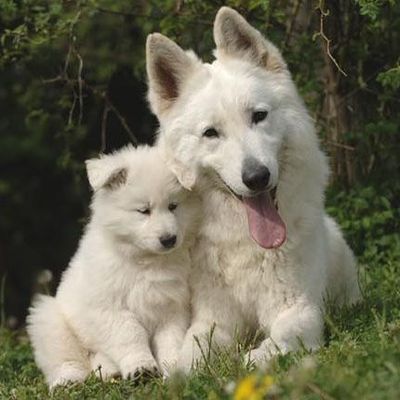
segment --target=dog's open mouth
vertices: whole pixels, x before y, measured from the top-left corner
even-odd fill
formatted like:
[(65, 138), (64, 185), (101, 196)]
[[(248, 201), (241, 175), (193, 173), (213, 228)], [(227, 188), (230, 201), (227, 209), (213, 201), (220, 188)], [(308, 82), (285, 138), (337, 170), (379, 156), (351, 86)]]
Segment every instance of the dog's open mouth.
[(249, 197), (240, 196), (236, 193), (228, 186), (229, 191), (233, 193), (242, 203), (245, 207), (247, 216), (250, 234), (257, 244), (266, 249), (277, 248), (281, 246), (286, 241), (286, 226), (278, 212), (277, 189), (276, 187), (268, 191), (261, 192)]
[(257, 194), (251, 197), (243, 197), (242, 201), (246, 209), (247, 216), (250, 234), (255, 241), (262, 247), (268, 249), (280, 247), (284, 242), (286, 238), (286, 227), (278, 211), (278, 206), (275, 189)]
[[(270, 190), (269, 191), (272, 201), (276, 209), (279, 210), (279, 207), (276, 195), (277, 189), (277, 187), (275, 187)], [(229, 190), (239, 201), (243, 202), (243, 196), (238, 194), (231, 188), (227, 185), (225, 183), (225, 185)]]

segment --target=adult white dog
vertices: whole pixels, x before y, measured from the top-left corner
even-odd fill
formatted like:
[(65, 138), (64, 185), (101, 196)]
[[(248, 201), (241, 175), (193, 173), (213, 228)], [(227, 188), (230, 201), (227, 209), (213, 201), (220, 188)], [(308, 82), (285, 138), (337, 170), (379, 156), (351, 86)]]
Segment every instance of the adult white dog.
[(322, 344), (324, 298), (327, 294), (339, 304), (356, 302), (360, 296), (354, 258), (335, 222), (324, 212), (324, 192), (328, 175), (328, 163), (320, 148), (313, 124), (299, 96), (280, 52), (234, 10), (223, 6), (217, 14), (214, 26), (215, 52), (216, 60), (211, 64), (204, 64), (191, 52), (185, 52), (171, 40), (159, 34), (150, 34), (147, 43), (147, 68), (149, 80), (149, 101), (160, 122), (160, 144), (166, 148), (171, 165), (183, 186), (197, 190), (205, 197), (205, 212), (199, 240), (194, 249), (192, 320), (182, 351), (181, 364), (186, 370), (201, 354), (192, 336), (204, 338), (215, 322), (213, 340), (220, 344), (232, 343), (235, 330), (243, 331), (249, 328), (261, 328), (267, 337), (256, 350), (251, 351), (251, 358), (259, 363), (267, 360), (279, 351), (285, 352), (297, 349), (302, 344), (309, 349), (316, 349)]
[(28, 331), (34, 350), (36, 362), (43, 372), (50, 387), (76, 381), (83, 381), (91, 371), (101, 367), (101, 377), (106, 378), (119, 374), (133, 379), (160, 371), (168, 374), (170, 368), (174, 368), (189, 324), (189, 291), (188, 278), (190, 267), (189, 247), (194, 236), (194, 226), (200, 207), (196, 196), (184, 190), (166, 166), (158, 148), (142, 147), (138, 148), (126, 147), (116, 153), (87, 161), (87, 169), (89, 181), (94, 191), (93, 200), (91, 204), (92, 216), (81, 240), (78, 250), (64, 274), (55, 297), (41, 295), (31, 308), (28, 320)]

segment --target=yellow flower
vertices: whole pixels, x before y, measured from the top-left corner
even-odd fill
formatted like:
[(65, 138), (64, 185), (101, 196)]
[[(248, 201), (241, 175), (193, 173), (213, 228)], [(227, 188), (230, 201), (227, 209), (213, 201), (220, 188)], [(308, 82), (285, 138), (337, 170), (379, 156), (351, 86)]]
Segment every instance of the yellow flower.
[(274, 383), (272, 376), (268, 375), (262, 376), (254, 374), (249, 375), (240, 381), (238, 385), (234, 394), (234, 400), (262, 400), (268, 392)]

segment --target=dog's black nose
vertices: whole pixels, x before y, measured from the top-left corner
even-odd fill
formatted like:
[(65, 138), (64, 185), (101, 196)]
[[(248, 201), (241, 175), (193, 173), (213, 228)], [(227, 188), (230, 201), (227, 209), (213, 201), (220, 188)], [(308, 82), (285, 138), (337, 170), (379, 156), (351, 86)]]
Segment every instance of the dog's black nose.
[(268, 168), (264, 165), (257, 162), (256, 160), (251, 159), (249, 160), (245, 160), (243, 165), (242, 174), (242, 180), (245, 185), (250, 189), (254, 191), (258, 191), (265, 190), (269, 184), (270, 176), (270, 172)]
[(168, 235), (161, 236), (159, 239), (164, 248), (169, 249), (174, 247), (176, 243), (177, 237), (178, 236), (174, 235), (166, 234)]

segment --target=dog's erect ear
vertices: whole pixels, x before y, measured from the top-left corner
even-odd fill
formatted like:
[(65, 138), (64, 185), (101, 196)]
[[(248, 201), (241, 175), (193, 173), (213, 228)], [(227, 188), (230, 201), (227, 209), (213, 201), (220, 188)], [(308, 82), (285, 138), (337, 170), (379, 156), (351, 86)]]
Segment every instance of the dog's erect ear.
[(230, 57), (245, 59), (268, 70), (278, 72), (285, 71), (287, 67), (278, 49), (271, 43), (265, 39), (259, 31), (254, 28), (236, 11), (228, 7), (221, 7), (216, 16), (214, 24), (214, 39), (217, 47), (216, 52), (217, 58)]
[(86, 167), (88, 179), (93, 191), (96, 191), (101, 188), (105, 188), (110, 190), (115, 189), (122, 185), (126, 182), (127, 178), (127, 169), (123, 167), (118, 167), (111, 163), (107, 160), (107, 156), (103, 158), (91, 159), (86, 161)]
[(186, 52), (174, 42), (166, 37), (158, 33), (148, 34), (146, 45), (146, 66), (148, 78), (149, 88), (148, 98), (153, 112), (159, 117), (164, 111), (168, 110), (179, 95), (184, 84), (196, 65), (200, 64), (193, 52)]

